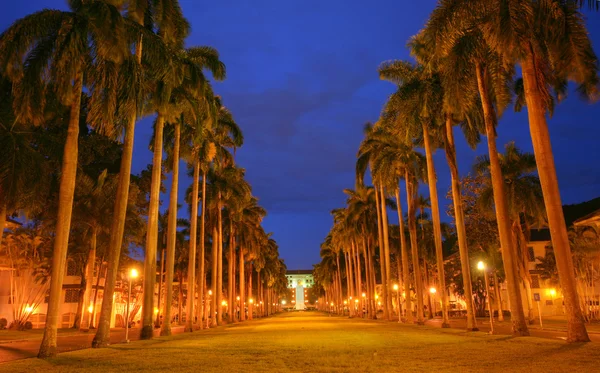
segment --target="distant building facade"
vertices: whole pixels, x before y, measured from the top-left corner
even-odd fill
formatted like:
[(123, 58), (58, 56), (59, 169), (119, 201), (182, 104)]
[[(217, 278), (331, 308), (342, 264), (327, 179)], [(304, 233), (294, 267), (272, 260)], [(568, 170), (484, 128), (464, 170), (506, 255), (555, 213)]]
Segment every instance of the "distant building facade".
[(312, 274), (312, 270), (288, 270), (286, 274), (288, 282), (288, 288), (291, 289), (291, 295), (292, 299), (289, 301), (291, 304), (288, 303), (286, 308), (293, 308), (297, 310), (303, 310), (314, 305), (315, 299), (315, 294), (312, 293), (312, 288), (314, 284), (314, 279)]

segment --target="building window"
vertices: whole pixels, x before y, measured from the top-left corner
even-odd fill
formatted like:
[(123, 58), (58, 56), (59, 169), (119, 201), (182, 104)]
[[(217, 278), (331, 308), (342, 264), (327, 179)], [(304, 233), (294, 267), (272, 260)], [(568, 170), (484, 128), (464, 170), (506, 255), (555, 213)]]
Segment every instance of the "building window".
[(553, 300), (546, 300), (546, 305), (548, 306), (552, 306), (553, 304)]
[(65, 303), (78, 303), (79, 301), (79, 289), (67, 289), (65, 295)]
[(528, 249), (528, 256), (529, 262), (535, 262), (535, 255), (534, 248), (531, 246), (530, 246), (526, 249)]
[(72, 260), (68, 260), (67, 263), (67, 276), (76, 276), (78, 275), (77, 270), (77, 266), (76, 262)]
[(539, 277), (536, 275), (532, 275), (531, 278), (531, 287), (534, 289), (538, 289), (540, 288), (539, 281)]

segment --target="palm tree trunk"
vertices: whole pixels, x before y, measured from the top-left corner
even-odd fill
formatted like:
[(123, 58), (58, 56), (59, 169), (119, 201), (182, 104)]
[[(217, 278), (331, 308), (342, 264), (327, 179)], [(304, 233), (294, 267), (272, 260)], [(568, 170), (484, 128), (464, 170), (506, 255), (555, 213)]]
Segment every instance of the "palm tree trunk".
[(516, 236), (514, 242), (519, 242), (514, 246), (521, 255), (516, 255), (516, 259), (519, 263), (518, 267), (522, 273), (520, 277), (522, 278), (526, 292), (526, 300), (528, 309), (527, 320), (528, 324), (534, 324), (535, 318), (533, 308), (533, 296), (531, 286), (531, 276), (528, 267), (528, 251), (525, 237), (519, 220), (514, 220), (512, 223), (512, 232), (516, 232)]
[[(194, 312), (195, 288), (196, 281), (195, 277), (196, 259), (197, 243), (196, 245), (198, 214), (198, 196), (199, 182), (200, 164), (196, 154), (194, 154), (194, 165), (192, 191), (190, 221), (189, 250), (188, 275), (186, 322), (185, 331), (192, 332), (195, 312)], [(198, 298), (200, 303), (202, 298)]]
[(173, 293), (173, 285), (175, 258), (175, 251), (177, 230), (178, 196), (179, 161), (180, 139), (180, 125), (177, 120), (174, 124), (175, 134), (173, 151), (172, 182), (170, 193), (170, 197), (168, 217), (167, 238), (166, 270), (165, 291), (165, 303), (163, 315), (163, 322), (160, 334), (162, 336), (171, 336), (171, 321)]
[(420, 325), (424, 325), (424, 314), (423, 285), (419, 261), (417, 236), (416, 225), (416, 210), (415, 203), (416, 187), (412, 181), (410, 181), (408, 170), (405, 170), (405, 178), (407, 185), (406, 192), (407, 190), (408, 218), (409, 232), (411, 244), (411, 254), (412, 258), (414, 282), (415, 286), (417, 303), (417, 312), (416, 323)]
[(252, 282), (253, 274), (253, 265), (252, 261), (249, 261), (249, 266), (248, 270), (249, 274), (248, 283), (248, 319), (251, 320), (253, 319), (253, 286)]
[(380, 186), (380, 197), (382, 216), (382, 226), (384, 242), (385, 262), (385, 283), (384, 290), (385, 294), (384, 299), (387, 311), (387, 319), (392, 321), (392, 303), (391, 288), (392, 290), (391, 281), (391, 271), (389, 237), (389, 223), (387, 215), (387, 210), (385, 194), (383, 186)]
[(467, 313), (467, 331), (478, 331), (474, 311), (473, 295), (467, 242), (461, 191), (460, 184), (460, 180), (456, 158), (456, 150), (454, 140), (452, 120), (451, 115), (447, 114), (445, 123), (444, 142), (446, 156), (451, 174), (451, 182), (458, 240), (461, 265), (461, 270), (463, 278), (464, 290)]
[(498, 314), (498, 321), (500, 322), (504, 321), (504, 320), (501, 295), (500, 286), (497, 275), (497, 271), (495, 269), (493, 273), (494, 282), (494, 286), (496, 295)]
[(404, 223), (399, 189), (396, 189), (397, 212), (399, 219), (400, 242), (400, 246), (402, 261), (402, 270), (405, 302), (406, 316), (405, 322), (410, 323), (414, 323), (414, 317), (412, 312), (413, 308), (412, 303), (410, 287), (410, 278), (409, 265), (408, 250), (406, 242)]
[(352, 304), (354, 297), (354, 264), (352, 260), (352, 242), (351, 246), (348, 252), (346, 253), (347, 257), (347, 276), (349, 281), (348, 286), (348, 301), (349, 315), (354, 317), (354, 309)]
[[(92, 228), (91, 247), (88, 255), (86, 271), (86, 287), (83, 299), (83, 314), (82, 321), (80, 325), (80, 331), (88, 331), (90, 324), (90, 313), (89, 308), (91, 295), (93, 284), (94, 271), (96, 259), (97, 233), (97, 227)], [(95, 307), (95, 304), (92, 306)], [(98, 276), (100, 275), (98, 272)]]
[(521, 62), (525, 96), (533, 146), (548, 219), (549, 228), (562, 290), (563, 294), (568, 325), (567, 330), (567, 342), (586, 342), (590, 340), (587, 332), (578, 299), (578, 294), (574, 274), (574, 268), (564, 216), (554, 161), (552, 147), (541, 96), (539, 90), (542, 85), (538, 80), (534, 49), (530, 46), (529, 54)]
[[(108, 250), (108, 263), (103, 295), (100, 318), (97, 332), (92, 343), (92, 348), (105, 347), (109, 344), (110, 330), (110, 321), (112, 317), (113, 297), (121, 252), (128, 202), (132, 160), (133, 154), (135, 125), (137, 118), (137, 110), (133, 108), (124, 132), (124, 137), (117, 191), (114, 206)], [(148, 339), (152, 337), (152, 316), (153, 308), (151, 303), (149, 313), (149, 330), (142, 330), (140, 339)], [(135, 47), (137, 63), (141, 64), (143, 46), (141, 34)], [(145, 252), (146, 260), (152, 253)], [(151, 260), (155, 261), (156, 249)], [(153, 276), (152, 290), (155, 278)], [(143, 319), (146, 320), (146, 312)], [(95, 311), (96, 304), (94, 304), (94, 313)], [(158, 177), (160, 183), (160, 173)]]
[(425, 122), (423, 122), (423, 128), (424, 144), (427, 168), (428, 183), (430, 195), (435, 247), (436, 253), (436, 258), (438, 273), (442, 311), (442, 328), (450, 328), (448, 313), (448, 296), (445, 281), (444, 264), (441, 227), (437, 186), (437, 179), (433, 157), (433, 151), (431, 145), (429, 131)]
[[(140, 339), (151, 339), (153, 335), (153, 320), (154, 298), (154, 291), (156, 279), (156, 256), (158, 240), (158, 218), (160, 199), (161, 171), (162, 167), (163, 138), (164, 116), (159, 112), (155, 126), (152, 175), (150, 196), (149, 201), (148, 220), (146, 238), (146, 248), (144, 264), (144, 272), (142, 318), (142, 327)], [(163, 325), (166, 320), (163, 313)]]
[(340, 254), (341, 256), (341, 251), (336, 254), (337, 274), (337, 279), (338, 289), (337, 296), (338, 294), (336, 307), (337, 307), (339, 313), (343, 313), (343, 309), (342, 308), (342, 312), (339, 311), (339, 307), (344, 305), (343, 304), (342, 286), (341, 275), (341, 269), (339, 259)]
[(235, 242), (234, 238), (233, 229), (233, 223), (230, 218), (230, 229), (229, 242), (228, 271), (228, 321), (233, 323), (234, 319), (235, 298), (234, 295), (234, 282), (233, 280), (235, 276), (234, 271), (235, 254), (234, 247)]
[(184, 277), (182, 273), (180, 272), (178, 276), (178, 283), (179, 281), (178, 288), (178, 325), (182, 325), (183, 321), (183, 304), (184, 300), (183, 293), (183, 285)]
[(203, 324), (202, 320), (205, 313), (204, 310), (208, 305), (205, 299), (204, 285), (206, 276), (205, 273), (205, 227), (206, 205), (206, 171), (203, 172), (202, 191), (202, 209), (201, 214), (200, 239), (200, 247), (199, 251), (200, 256), (198, 266), (199, 264), (198, 287), (198, 322), (201, 330), (203, 328)]
[(217, 312), (216, 318), (217, 322), (217, 326), (222, 324), (222, 317), (223, 309), (221, 304), (223, 299), (223, 234), (222, 207), (222, 197), (219, 191), (218, 198), (218, 247), (217, 260), (218, 264), (217, 273), (217, 289), (215, 309)]
[(245, 321), (245, 307), (244, 305), (246, 297), (245, 296), (245, 278), (244, 253), (242, 247), (240, 247), (239, 256), (239, 293), (240, 299), (239, 303), (240, 311), (240, 321)]
[(211, 281), (212, 295), (210, 301), (211, 302), (210, 306), (211, 314), (210, 313), (212, 327), (213, 326), (217, 327), (217, 323), (215, 310), (217, 309), (216, 304), (218, 284), (217, 285), (218, 267), (218, 230), (215, 224), (213, 227), (212, 240), (212, 264)]
[(161, 306), (164, 302), (164, 293), (163, 286), (164, 284), (165, 250), (164, 246), (161, 250), (160, 263), (159, 277), (158, 284), (157, 309), (155, 320), (154, 322), (155, 328), (161, 328), (161, 321), (162, 311)]
[(73, 92), (73, 100), (71, 104), (67, 135), (64, 147), (59, 192), (59, 203), (56, 223), (52, 264), (52, 272), (50, 282), (50, 291), (45, 328), (43, 337), (38, 355), (39, 359), (57, 355), (57, 330), (60, 314), (60, 306), (62, 295), (62, 286), (64, 277), (70, 229), (78, 159), (78, 142), (81, 99), (83, 80), (83, 73), (79, 67), (74, 75)]
[(490, 98), (488, 94), (488, 88), (486, 80), (486, 73), (481, 65), (477, 63), (476, 68), (477, 81), (483, 109), (490, 163), (490, 167), (494, 198), (496, 217), (500, 240), (501, 250), (504, 266), (505, 274), (509, 284), (508, 293), (511, 300), (511, 310), (512, 332), (514, 336), (525, 336), (529, 335), (527, 324), (524, 315), (517, 277), (516, 249), (513, 244), (510, 233), (510, 228), (511, 220), (509, 216), (504, 183), (496, 143), (496, 131), (495, 127), (497, 118)]

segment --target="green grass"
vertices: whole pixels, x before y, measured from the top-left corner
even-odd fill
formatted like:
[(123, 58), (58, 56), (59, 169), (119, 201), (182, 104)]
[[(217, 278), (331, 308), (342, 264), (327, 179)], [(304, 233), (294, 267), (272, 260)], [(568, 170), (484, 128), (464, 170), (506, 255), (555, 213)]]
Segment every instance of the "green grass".
[[(34, 329), (22, 331), (12, 330), (6, 330), (0, 330), (0, 343), (4, 342), (22, 340), (41, 340), (45, 329)], [(63, 329), (58, 329), (58, 334), (61, 335), (78, 334), (80, 331), (69, 328)]]
[(552, 372), (588, 372), (597, 369), (600, 356), (600, 344), (570, 344), (557, 340), (487, 335), (483, 333), (469, 333), (455, 329), (438, 329), (378, 321), (332, 317), (316, 313), (290, 313), (267, 319), (147, 341), (136, 342), (128, 345), (115, 345), (105, 349), (85, 350), (61, 354), (57, 358), (46, 360), (30, 359), (0, 365), (2, 373), (47, 371), (58, 372), (216, 372), (386, 372), (498, 372), (502, 371), (519, 372), (543, 371)]

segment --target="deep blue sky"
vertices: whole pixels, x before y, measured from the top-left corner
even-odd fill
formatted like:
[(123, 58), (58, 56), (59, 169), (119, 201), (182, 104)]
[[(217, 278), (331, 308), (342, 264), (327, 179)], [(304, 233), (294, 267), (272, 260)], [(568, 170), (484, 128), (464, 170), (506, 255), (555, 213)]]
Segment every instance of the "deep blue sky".
[[(215, 2), (182, 0), (181, 5), (193, 28), (186, 45), (208, 45), (218, 48), (227, 67), (227, 81), (213, 85), (244, 131), (245, 145), (238, 151), (237, 162), (245, 168), (254, 193), (269, 212), (264, 224), (267, 231), (272, 231), (289, 269), (309, 268), (319, 261), (319, 245), (331, 226), (330, 209), (343, 206), (345, 199), (342, 188), (353, 188), (355, 157), (365, 121), (376, 121), (385, 100), (394, 90), (393, 84), (378, 80), (377, 67), (384, 60), (409, 58), (405, 45), (407, 40), (421, 28), (436, 3), (432, 0), (417, 1), (311, 0), (226, 0)], [(564, 203), (576, 203), (600, 196), (600, 145), (600, 106), (583, 103), (573, 94), (559, 106), (549, 123), (562, 195)], [(513, 139), (521, 149), (532, 151), (526, 114), (506, 113), (499, 126), (499, 147)], [(58, 0), (31, 0), (26, 2), (12, 1), (4, 3), (0, 15), (0, 31), (17, 19), (42, 8), (65, 8), (65, 2)], [(136, 136), (133, 172), (138, 172), (152, 161), (148, 146), (151, 133), (151, 118), (138, 122)], [(488, 151), (483, 144), (474, 151), (470, 150), (457, 132), (459, 166), (462, 175), (468, 172), (476, 155)], [(440, 195), (444, 196), (449, 187), (449, 173), (442, 151), (435, 155)], [(600, 13), (590, 13), (589, 26), (596, 51), (600, 53)], [(180, 182), (181, 197), (191, 181), (184, 177)], [(182, 208), (179, 213), (187, 215), (188, 208)], [(163, 195), (164, 209), (169, 199)]]

